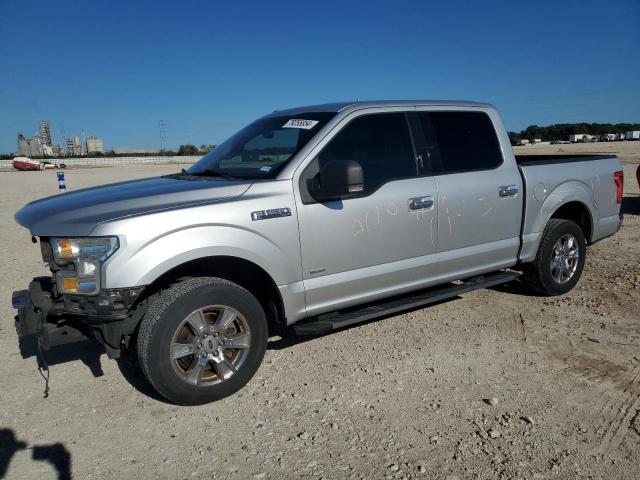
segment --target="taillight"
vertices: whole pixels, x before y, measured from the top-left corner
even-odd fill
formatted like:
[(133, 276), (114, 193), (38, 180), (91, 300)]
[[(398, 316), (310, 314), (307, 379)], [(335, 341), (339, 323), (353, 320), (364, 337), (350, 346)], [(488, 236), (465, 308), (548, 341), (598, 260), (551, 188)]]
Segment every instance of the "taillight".
[(616, 185), (616, 200), (618, 204), (621, 204), (622, 202), (623, 193), (624, 175), (623, 171), (618, 171), (614, 173), (614, 181)]

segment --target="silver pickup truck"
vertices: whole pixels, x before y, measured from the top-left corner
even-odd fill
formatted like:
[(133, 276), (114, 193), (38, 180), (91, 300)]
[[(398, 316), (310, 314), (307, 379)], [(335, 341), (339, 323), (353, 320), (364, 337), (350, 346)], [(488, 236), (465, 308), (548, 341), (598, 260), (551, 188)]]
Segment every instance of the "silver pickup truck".
[(584, 267), (587, 245), (614, 234), (621, 225), (622, 169), (616, 156), (515, 156), (497, 110), (484, 103), (442, 101), (377, 101), (318, 105), (273, 112), (242, 129), (187, 170), (167, 176), (124, 182), (62, 194), (30, 203), (16, 214), (16, 220), (30, 231), (53, 275), (34, 279), (27, 290), (13, 292), (18, 335), (34, 335), (43, 350), (75, 338), (90, 337), (101, 343), (111, 359), (135, 351), (144, 375), (159, 393), (177, 404), (200, 404), (229, 396), (248, 382), (262, 361), (270, 334), (294, 331), (299, 335), (317, 335), (370, 319), (421, 306), (476, 289), (519, 280), (544, 296), (563, 294), (575, 287)]

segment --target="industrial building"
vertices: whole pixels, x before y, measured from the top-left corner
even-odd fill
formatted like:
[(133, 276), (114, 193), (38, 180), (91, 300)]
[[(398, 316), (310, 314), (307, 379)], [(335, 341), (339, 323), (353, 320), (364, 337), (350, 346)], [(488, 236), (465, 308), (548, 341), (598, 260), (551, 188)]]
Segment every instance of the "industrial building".
[(18, 151), (20, 156), (34, 157), (38, 157), (43, 156), (43, 151), (42, 144), (40, 140), (39, 136), (36, 135), (30, 139), (27, 139), (21, 132), (18, 136)]
[(29, 156), (29, 140), (25, 138), (23, 134), (19, 133), (18, 136), (18, 152), (20, 156)]
[(48, 121), (41, 121), (39, 127), (38, 131), (32, 138), (28, 139), (20, 132), (17, 137), (18, 145), (18, 152), (20, 156), (32, 157), (37, 157), (59, 155), (61, 149), (59, 145), (53, 144), (51, 134), (49, 123)]
[(18, 149), (18, 154), (22, 156), (34, 158), (46, 156), (54, 156), (58, 157), (64, 154), (68, 156), (81, 156), (90, 153), (104, 153), (103, 139), (92, 136), (85, 139), (83, 131), (83, 141), (77, 136), (66, 137), (66, 141), (62, 140), (63, 145), (53, 143), (49, 121), (44, 120), (39, 123), (38, 131), (31, 138), (27, 138), (20, 132), (17, 137)]
[(52, 139), (50, 131), (49, 122), (47, 121), (41, 121), (39, 128), (39, 137), (41, 145), (52, 146)]
[(86, 143), (86, 150), (87, 154), (96, 153), (103, 153), (103, 140), (100, 138), (98, 138), (91, 136), (86, 139), (85, 145)]
[(75, 136), (76, 137), (68, 137), (66, 142), (67, 150), (67, 156), (84, 155), (85, 153), (85, 147), (80, 141), (79, 137)]

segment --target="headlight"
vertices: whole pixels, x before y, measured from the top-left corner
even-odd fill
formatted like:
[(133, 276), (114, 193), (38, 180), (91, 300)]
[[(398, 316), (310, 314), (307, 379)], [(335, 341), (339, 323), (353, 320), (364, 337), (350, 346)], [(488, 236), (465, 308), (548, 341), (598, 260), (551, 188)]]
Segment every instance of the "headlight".
[(55, 262), (61, 265), (74, 263), (74, 270), (62, 270), (56, 273), (56, 282), (60, 293), (84, 294), (88, 295), (98, 293), (100, 286), (100, 266), (108, 257), (116, 251), (119, 245), (117, 237), (87, 237), (83, 238), (51, 238), (51, 245)]

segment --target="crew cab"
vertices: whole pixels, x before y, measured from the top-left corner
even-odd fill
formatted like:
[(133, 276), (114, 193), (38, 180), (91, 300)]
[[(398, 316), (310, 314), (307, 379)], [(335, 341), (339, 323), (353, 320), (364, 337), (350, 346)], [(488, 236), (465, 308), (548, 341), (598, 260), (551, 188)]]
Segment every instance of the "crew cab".
[(251, 379), (263, 359), (270, 333), (294, 331), (297, 335), (318, 335), (366, 320), (414, 308), (479, 288), (520, 280), (542, 295), (562, 295), (574, 287), (583, 271), (588, 245), (616, 233), (621, 224), (623, 172), (616, 156), (515, 156), (498, 113), (490, 104), (454, 101), (378, 101), (328, 104), (276, 111), (251, 123), (186, 170), (161, 177), (124, 182), (61, 194), (28, 204), (15, 215), (17, 222), (29, 229), (53, 275), (34, 279), (27, 290), (13, 292), (18, 335), (36, 335), (43, 350), (75, 336), (91, 337), (102, 344), (111, 359), (125, 352), (134, 351), (147, 380), (166, 398), (178, 404), (202, 404), (233, 394)]

